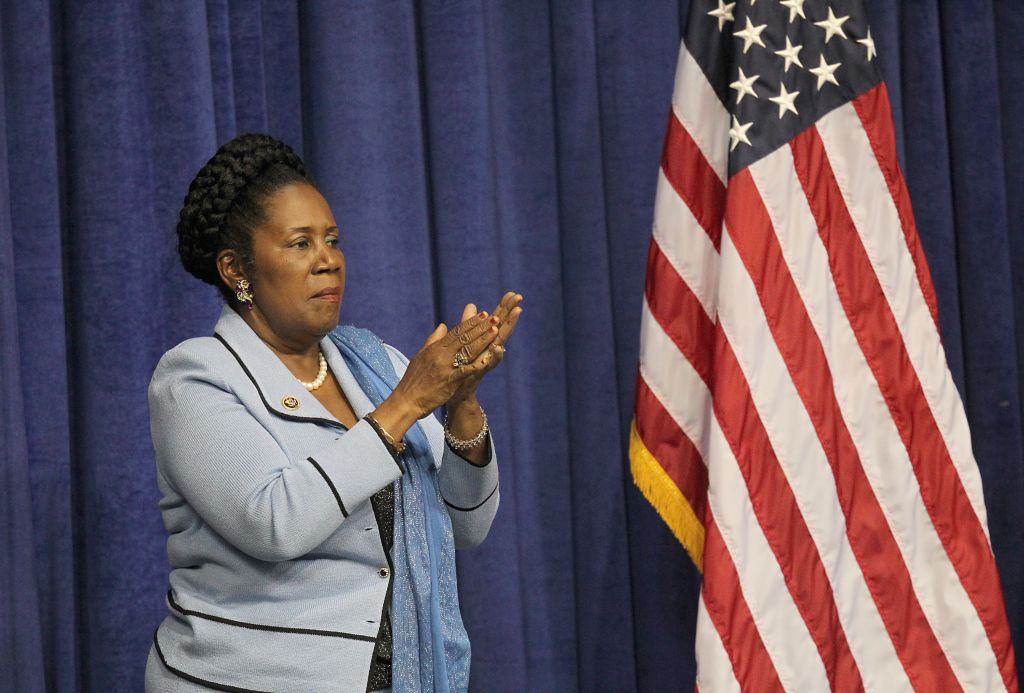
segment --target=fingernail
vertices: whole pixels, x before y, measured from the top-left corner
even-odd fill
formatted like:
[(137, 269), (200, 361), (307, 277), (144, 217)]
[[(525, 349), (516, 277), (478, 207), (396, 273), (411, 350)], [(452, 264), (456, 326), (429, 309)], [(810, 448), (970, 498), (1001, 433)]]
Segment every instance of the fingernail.
[(493, 325), (497, 325), (499, 321), (500, 320), (496, 317), (498, 316), (492, 316), (489, 322)]
[(486, 317), (487, 314), (486, 311), (480, 311), (477, 316), (478, 318), (482, 318)]

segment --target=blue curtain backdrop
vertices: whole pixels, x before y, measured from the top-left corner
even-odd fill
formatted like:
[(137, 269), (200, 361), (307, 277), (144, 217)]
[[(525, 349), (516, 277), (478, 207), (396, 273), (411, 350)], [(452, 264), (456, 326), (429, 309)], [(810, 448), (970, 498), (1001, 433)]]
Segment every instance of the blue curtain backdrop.
[[(631, 484), (624, 455), (637, 357), (639, 312), (657, 169), (686, 2), (663, 0), (296, 2), (79, 2), (0, 0), (0, 689), (16, 691), (138, 691), (153, 630), (165, 613), (166, 560), (146, 408), (145, 389), (159, 355), (184, 338), (209, 333), (219, 309), (215, 291), (183, 273), (175, 253), (174, 223), (190, 178), (220, 144), (240, 131), (269, 131), (305, 154), (340, 222), (350, 271), (342, 320), (370, 327), (410, 354), (440, 320), (453, 321), (468, 300), (489, 307), (506, 288), (524, 293), (527, 312), (503, 366), (482, 393), (503, 451), (503, 503), (486, 545), (460, 556), (460, 588), (474, 651), (473, 686), (476, 691), (692, 691), (694, 619), (699, 577), (671, 535)], [(1024, 306), (1024, 65), (1018, 57), (1024, 10), (1018, 3), (873, 0), (867, 10), (893, 100), (906, 174), (938, 293), (944, 343), (970, 419), (1015, 641), (1024, 643), (1024, 469), (1021, 437)]]

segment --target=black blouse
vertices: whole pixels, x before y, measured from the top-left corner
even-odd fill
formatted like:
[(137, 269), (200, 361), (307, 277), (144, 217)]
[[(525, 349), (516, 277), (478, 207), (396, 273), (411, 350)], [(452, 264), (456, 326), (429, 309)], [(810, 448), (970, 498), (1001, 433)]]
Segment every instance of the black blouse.
[[(391, 589), (390, 584), (382, 617), (382, 623), (378, 635), (370, 668), (367, 691), (374, 691), (389, 688), (391, 684), (392, 640), (390, 615)], [(384, 550), (389, 557), (393, 544), (393, 529), (395, 496), (393, 485), (389, 485), (371, 497), (371, 502), (377, 521)]]

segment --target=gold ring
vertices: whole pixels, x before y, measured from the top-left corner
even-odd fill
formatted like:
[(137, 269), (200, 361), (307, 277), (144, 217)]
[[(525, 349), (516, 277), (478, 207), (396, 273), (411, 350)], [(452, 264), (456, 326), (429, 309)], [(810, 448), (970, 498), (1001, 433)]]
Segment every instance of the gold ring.
[(460, 350), (455, 356), (452, 364), (454, 368), (458, 369), (462, 367), (468, 363), (468, 361), (464, 354)]

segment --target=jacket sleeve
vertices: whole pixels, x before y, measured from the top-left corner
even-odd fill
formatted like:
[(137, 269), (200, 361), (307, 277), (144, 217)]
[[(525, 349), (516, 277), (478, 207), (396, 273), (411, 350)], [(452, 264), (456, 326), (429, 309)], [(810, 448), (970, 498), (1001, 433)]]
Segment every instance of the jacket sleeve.
[(488, 534), (499, 504), (500, 494), (497, 463), (492, 440), (488, 440), (490, 455), (486, 464), (480, 467), (462, 457), (445, 443), (442, 463), (439, 473), (439, 483), (442, 497), (448, 509), (452, 522), (456, 548), (461, 549), (473, 548), (481, 544)]
[(199, 347), (185, 343), (169, 352), (160, 360), (149, 388), (151, 429), (159, 470), (204, 521), (234, 546), (259, 560), (280, 561), (301, 557), (326, 540), (355, 508), (402, 475), (403, 469), (366, 420), (343, 432), (321, 448), (290, 456), (266, 427), (245, 406)]
[[(491, 431), (488, 436), (489, 455), (487, 463), (481, 466), (468, 461), (442, 441), (441, 463), (438, 478), (441, 494), (451, 517), (456, 548), (461, 549), (472, 548), (481, 544), (488, 534), (498, 508), (500, 496), (498, 466)], [(429, 438), (444, 440), (442, 426), (432, 414), (420, 421), (426, 430)], [(403, 375), (408, 362), (403, 354), (389, 345), (385, 345), (399, 376)]]

